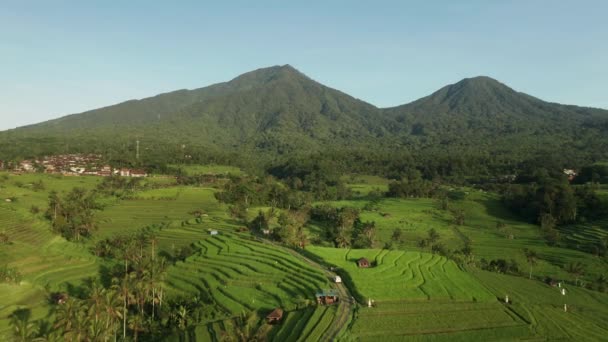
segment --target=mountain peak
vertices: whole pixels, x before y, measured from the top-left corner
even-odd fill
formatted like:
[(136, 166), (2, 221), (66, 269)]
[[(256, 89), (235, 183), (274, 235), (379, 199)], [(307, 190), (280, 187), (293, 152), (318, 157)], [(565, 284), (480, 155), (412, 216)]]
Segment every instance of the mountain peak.
[(305, 75), (289, 64), (277, 65), (269, 67), (261, 68), (240, 75), (230, 81), (230, 84), (241, 86), (255, 86), (268, 83), (268, 82), (280, 79), (285, 80), (293, 80), (301, 78), (311, 80)]

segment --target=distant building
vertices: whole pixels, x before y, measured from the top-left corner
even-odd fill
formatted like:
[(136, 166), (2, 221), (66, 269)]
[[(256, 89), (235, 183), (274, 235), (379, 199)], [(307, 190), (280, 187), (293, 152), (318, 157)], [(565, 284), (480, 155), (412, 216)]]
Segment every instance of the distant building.
[(342, 281), (340, 276), (335, 276), (334, 278), (334, 282), (337, 283), (341, 283)]
[(365, 258), (361, 258), (357, 260), (357, 264), (359, 268), (366, 268), (370, 267), (370, 263), (368, 259)]
[(210, 235), (214, 236), (219, 234), (220, 233), (216, 230), (211, 230), (210, 233)]
[(147, 177), (147, 175), (146, 171), (137, 169), (134, 169), (130, 170), (130, 176), (133, 177)]
[(31, 161), (27, 160), (24, 160), (19, 164), (21, 169), (22, 170), (26, 172), (30, 172), (34, 171), (34, 165)]
[(575, 170), (571, 169), (564, 169), (563, 171), (565, 175), (567, 175), (569, 181), (571, 181), (576, 177), (577, 173)]

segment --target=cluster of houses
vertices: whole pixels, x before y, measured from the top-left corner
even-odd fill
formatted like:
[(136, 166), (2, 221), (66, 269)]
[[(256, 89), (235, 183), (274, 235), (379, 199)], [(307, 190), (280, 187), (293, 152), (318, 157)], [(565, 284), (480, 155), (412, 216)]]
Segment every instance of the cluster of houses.
[(17, 173), (42, 172), (52, 174), (60, 174), (70, 176), (92, 175), (95, 176), (106, 176), (119, 175), (125, 177), (146, 177), (147, 173), (143, 170), (126, 168), (113, 168), (108, 165), (104, 165), (100, 155), (92, 154), (66, 154), (60, 155), (46, 156), (42, 158), (33, 160), (25, 160), (11, 163), (0, 161), (0, 169), (6, 169)]

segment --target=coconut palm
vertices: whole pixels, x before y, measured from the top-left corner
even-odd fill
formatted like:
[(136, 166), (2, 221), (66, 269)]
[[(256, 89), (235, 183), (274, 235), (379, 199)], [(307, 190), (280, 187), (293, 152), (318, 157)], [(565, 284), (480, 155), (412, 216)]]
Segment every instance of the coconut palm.
[(123, 305), (121, 313), (121, 317), (123, 321), (123, 339), (126, 339), (126, 334), (128, 311), (128, 304), (133, 303), (133, 296), (131, 292), (133, 284), (134, 273), (128, 273), (121, 279), (113, 278), (113, 288), (116, 290)]
[(64, 335), (72, 331), (74, 323), (74, 318), (78, 313), (78, 306), (75, 300), (69, 297), (64, 303), (60, 305), (56, 312), (54, 328), (61, 330)]
[(139, 333), (144, 330), (144, 320), (142, 316), (140, 315), (133, 315), (129, 318), (128, 325), (129, 323), (129, 327), (133, 332), (133, 338), (135, 342), (137, 342)]
[(36, 336), (37, 332), (36, 325), (32, 322), (30, 322), (30, 311), (26, 309), (15, 310), (11, 316), (10, 322), (13, 332), (13, 336), (15, 341), (23, 342), (32, 341)]
[(104, 310), (105, 326), (105, 330), (108, 332), (112, 332), (116, 338), (117, 324), (120, 318), (122, 318), (122, 303), (120, 299), (119, 295), (114, 289), (106, 290), (102, 299), (102, 305)]

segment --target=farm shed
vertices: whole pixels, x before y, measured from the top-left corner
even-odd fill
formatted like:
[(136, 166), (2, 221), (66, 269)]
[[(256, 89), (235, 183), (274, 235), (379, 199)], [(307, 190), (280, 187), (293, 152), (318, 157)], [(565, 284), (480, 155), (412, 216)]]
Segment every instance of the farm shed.
[(370, 265), (369, 260), (365, 258), (361, 258), (357, 260), (358, 267), (361, 268), (368, 268)]
[(334, 282), (337, 283), (341, 283), (342, 281), (340, 276), (335, 276), (334, 278)]
[(219, 234), (217, 230), (211, 230), (210, 233), (210, 235), (214, 236)]
[(275, 308), (270, 314), (266, 316), (267, 322), (270, 324), (274, 324), (280, 322), (283, 316), (283, 310), (280, 308)]
[(334, 289), (329, 289), (331, 290), (323, 290), (316, 293), (317, 304), (321, 304), (326, 305), (333, 304), (339, 301), (339, 296), (338, 291)]

